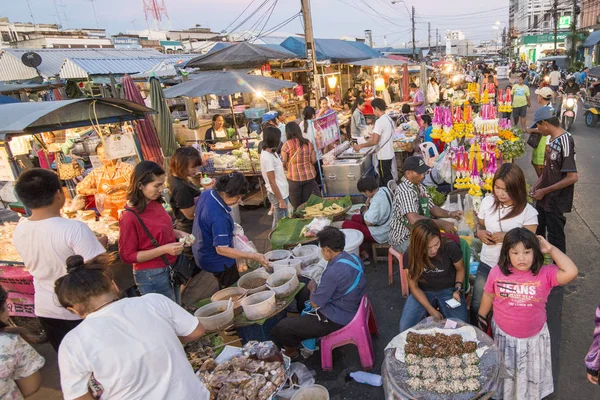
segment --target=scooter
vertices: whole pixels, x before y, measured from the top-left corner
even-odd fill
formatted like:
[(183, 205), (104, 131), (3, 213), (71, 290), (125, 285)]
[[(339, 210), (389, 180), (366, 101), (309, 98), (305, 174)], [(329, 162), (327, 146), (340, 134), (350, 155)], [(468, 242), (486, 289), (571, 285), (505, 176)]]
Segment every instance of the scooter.
[(578, 102), (579, 96), (572, 94), (567, 95), (563, 94), (563, 98), (560, 115), (561, 126), (567, 131), (571, 129), (576, 117), (578, 109)]

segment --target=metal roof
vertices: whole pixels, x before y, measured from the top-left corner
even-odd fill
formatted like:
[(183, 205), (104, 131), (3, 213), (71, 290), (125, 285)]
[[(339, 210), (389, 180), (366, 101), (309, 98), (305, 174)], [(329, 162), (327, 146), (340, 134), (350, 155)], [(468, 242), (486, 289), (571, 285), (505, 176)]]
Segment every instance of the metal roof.
[(162, 61), (162, 58), (153, 57), (147, 58), (137, 57), (139, 58), (103, 58), (99, 59), (91, 58), (72, 58), (66, 59), (59, 71), (59, 74), (62, 79), (83, 79), (93, 75), (107, 75), (112, 73), (116, 75), (133, 74), (147, 70), (153, 67)]
[(94, 59), (111, 58), (109, 59), (120, 58), (153, 57), (164, 57), (163, 54), (154, 49), (106, 49), (102, 48), (84, 49), (19, 49), (5, 48), (0, 54), (0, 81), (8, 81), (30, 79), (38, 76), (35, 69), (25, 66), (21, 61), (22, 55), (27, 52), (37, 52), (42, 58), (42, 62), (38, 69), (41, 75), (45, 78), (51, 77), (58, 74), (62, 66), (66, 59), (75, 58), (90, 58)]
[(156, 113), (152, 109), (127, 100), (110, 98), (94, 99), (85, 98), (81, 99), (41, 102), (26, 102), (1, 105), (0, 110), (0, 119), (3, 123), (0, 129), (0, 140), (5, 140), (9, 136), (14, 136), (86, 126), (90, 126), (94, 123), (103, 124), (144, 118), (146, 113)]

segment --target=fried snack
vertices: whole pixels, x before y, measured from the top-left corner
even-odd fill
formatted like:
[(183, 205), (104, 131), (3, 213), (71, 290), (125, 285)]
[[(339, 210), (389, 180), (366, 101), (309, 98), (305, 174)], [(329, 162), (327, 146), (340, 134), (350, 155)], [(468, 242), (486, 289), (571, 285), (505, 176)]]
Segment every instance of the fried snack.
[(468, 341), (463, 344), (463, 353), (467, 353), (465, 354), (471, 353), (476, 351), (477, 347), (477, 343), (473, 341)]

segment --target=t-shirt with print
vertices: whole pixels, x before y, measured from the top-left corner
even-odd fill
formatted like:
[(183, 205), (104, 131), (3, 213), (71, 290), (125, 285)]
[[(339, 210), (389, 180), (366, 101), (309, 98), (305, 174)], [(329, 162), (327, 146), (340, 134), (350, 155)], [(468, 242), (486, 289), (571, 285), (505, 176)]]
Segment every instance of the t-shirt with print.
[(285, 199), (289, 197), (289, 185), (285, 173), (282, 162), (278, 155), (265, 150), (261, 152), (260, 159), (261, 171), (267, 191), (274, 194), (274, 192), (269, 181), (267, 173), (273, 171), (275, 176), (275, 182), (278, 187), (282, 197)]
[[(538, 211), (528, 203), (524, 210), (518, 215), (509, 219), (501, 219), (511, 212), (513, 206), (507, 207), (500, 206), (497, 209), (494, 203), (495, 199), (493, 195), (488, 195), (482, 201), (479, 209), (478, 218), (484, 221), (485, 227), (490, 233), (507, 232), (514, 228), (518, 228), (530, 225), (538, 225)], [(480, 257), (482, 262), (490, 266), (495, 266), (498, 262), (501, 253), (502, 243), (491, 245), (483, 244)]]
[[(566, 132), (550, 141), (546, 148), (545, 159), (545, 163), (541, 178), (540, 184), (538, 188), (543, 188), (551, 186), (565, 178), (568, 172), (577, 172), (575, 153), (575, 144), (572, 135)], [(570, 212), (572, 208), (574, 191), (574, 185), (570, 185), (562, 189), (546, 194), (543, 199), (536, 203), (548, 212), (563, 213)]]
[[(451, 240), (447, 239), (443, 239), (442, 243), (435, 257), (431, 259), (434, 268), (429, 268), (425, 267), (421, 279), (417, 284), (423, 291), (436, 292), (449, 288), (453, 288), (456, 282), (456, 269), (454, 265), (464, 258), (458, 244)], [(403, 254), (403, 262), (405, 270), (412, 267), (409, 263), (409, 250)]]
[(527, 97), (530, 96), (530, 91), (528, 86), (524, 85), (515, 84), (512, 88), (512, 92), (513, 100), (512, 106), (516, 108), (521, 107), (527, 106), (528, 102), (527, 101)]
[(380, 160), (391, 160), (394, 156), (393, 143), (394, 123), (386, 113), (376, 120), (374, 127), (373, 132), (380, 136), (378, 146), (379, 150), (377, 153), (377, 158)]
[(531, 271), (520, 271), (510, 267), (511, 274), (507, 276), (502, 273), (499, 266), (495, 266), (491, 269), (484, 288), (485, 292), (496, 294), (493, 301), (494, 321), (505, 333), (517, 338), (530, 338), (540, 332), (547, 320), (546, 307), (547, 300), (552, 288), (559, 285), (557, 278), (558, 267), (554, 265), (544, 265), (535, 277)]
[(18, 334), (0, 332), (0, 399), (7, 400), (23, 400), (22, 394), (15, 381), (29, 376), (41, 369), (45, 362), (44, 358), (29, 344)]

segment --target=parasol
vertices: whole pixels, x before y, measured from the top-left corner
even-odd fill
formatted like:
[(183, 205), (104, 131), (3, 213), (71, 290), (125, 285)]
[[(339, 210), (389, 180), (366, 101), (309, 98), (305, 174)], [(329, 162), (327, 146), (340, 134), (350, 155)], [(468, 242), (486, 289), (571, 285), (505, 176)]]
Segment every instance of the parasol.
[(186, 110), (188, 117), (188, 121), (187, 125), (189, 129), (194, 129), (192, 130), (198, 129), (199, 125), (198, 123), (195, 104), (192, 98), (188, 97), (185, 97), (185, 104)]
[(410, 100), (409, 76), (408, 66), (409, 65), (405, 64), (404, 64), (403, 68), (402, 79), (402, 100), (405, 102)]
[(272, 60), (282, 61), (283, 60), (298, 59), (297, 54), (272, 49), (264, 46), (244, 42), (228, 46), (219, 50), (193, 59), (187, 62), (185, 68), (197, 68), (201, 70), (216, 70), (224, 68), (249, 68), (258, 67)]
[[(139, 140), (141, 153), (144, 159), (156, 162), (157, 164), (162, 165), (164, 160), (156, 131), (151, 118), (147, 114), (145, 118), (140, 120), (135, 123), (135, 129)], [(134, 81), (129, 75), (125, 75), (122, 80), (126, 99), (132, 101), (141, 105), (145, 105), (144, 101)]]
[(159, 81), (156, 77), (150, 78), (150, 87), (151, 105), (153, 109), (157, 111), (157, 114), (153, 116), (154, 122), (163, 153), (164, 156), (168, 158), (172, 156), (178, 146), (174, 134), (170, 111), (165, 102), (163, 90)]

